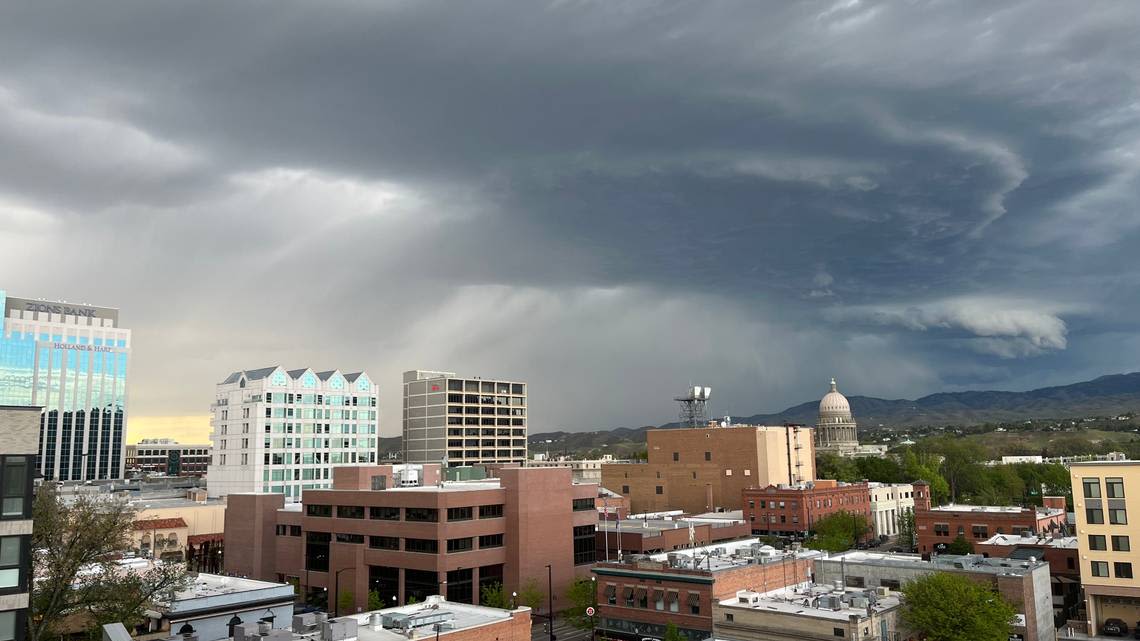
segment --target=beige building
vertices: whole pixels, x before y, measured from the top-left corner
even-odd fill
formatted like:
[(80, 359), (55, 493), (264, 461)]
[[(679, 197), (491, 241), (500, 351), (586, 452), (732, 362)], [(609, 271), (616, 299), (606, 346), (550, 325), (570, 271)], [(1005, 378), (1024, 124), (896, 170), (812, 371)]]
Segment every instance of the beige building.
[(33, 529), (32, 512), (33, 482), (41, 422), (41, 407), (0, 406), (0, 434), (4, 435), (0, 443), (0, 495), (4, 496), (0, 510), (0, 639), (22, 639), (29, 603), (29, 585), (31, 577), (30, 540)]
[(133, 530), (134, 551), (141, 556), (157, 558), (170, 561), (189, 561), (194, 567), (209, 570), (220, 569), (220, 560), (224, 531), (226, 502), (218, 499), (207, 499), (205, 489), (189, 490), (185, 498), (161, 498), (136, 500), (132, 504), (137, 511)]
[(574, 482), (585, 483), (601, 483), (602, 477), (601, 469), (603, 464), (622, 463), (628, 463), (628, 461), (615, 460), (612, 455), (605, 455), (600, 459), (578, 459), (558, 458), (554, 459), (536, 458), (526, 462), (525, 467), (562, 467), (571, 468)]
[(868, 484), (872, 517), (872, 524), (875, 536), (884, 536), (893, 537), (898, 535), (898, 517), (905, 513), (914, 511), (913, 485), (909, 484), (892, 484), (872, 482)]
[[(1106, 619), (1122, 619), (1131, 629), (1140, 619), (1140, 535), (1135, 550), (1131, 548), (1131, 535), (1136, 533), (1136, 524), (1140, 522), (1140, 461), (1097, 461), (1071, 464), (1070, 471), (1072, 480), (1080, 572), (1085, 595), (1085, 607), (1089, 634), (1094, 635), (1099, 633)], [(1129, 526), (1129, 514), (1133, 520)]]
[(908, 637), (899, 627), (900, 598), (889, 589), (858, 589), (803, 583), (788, 588), (762, 593), (746, 590), (737, 592), (735, 597), (715, 603), (713, 607), (714, 638), (729, 641), (830, 641), (836, 639), (874, 640), (885, 639), (904, 639)]
[(644, 464), (602, 464), (602, 485), (629, 498), (633, 513), (654, 512), (676, 509), (691, 513), (742, 509), (742, 491), (748, 487), (765, 487), (771, 485), (793, 485), (815, 479), (812, 429), (800, 426), (770, 426), (736, 425), (723, 427), (711, 423), (708, 427), (673, 429), (653, 429), (646, 432), (648, 461)]

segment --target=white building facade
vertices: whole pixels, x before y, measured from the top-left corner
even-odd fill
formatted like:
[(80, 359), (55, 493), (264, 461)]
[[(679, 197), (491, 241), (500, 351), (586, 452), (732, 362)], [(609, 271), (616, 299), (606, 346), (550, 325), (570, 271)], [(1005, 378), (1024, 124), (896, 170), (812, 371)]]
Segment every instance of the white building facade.
[(212, 418), (210, 439), (213, 446), (213, 460), (207, 472), (208, 496), (216, 497), (239, 492), (270, 492), (286, 494), (286, 501), (299, 501), (304, 489), (330, 489), (332, 482), (331, 469), (338, 466), (376, 463), (379, 427), (378, 388), (364, 372), (343, 374), (338, 370), (316, 372), (310, 369), (287, 370), (279, 366), (233, 373), (217, 386)]
[(494, 463), (527, 463), (527, 386), (524, 382), (461, 377), (449, 372), (414, 370), (403, 373), (403, 437), (404, 461), (408, 463), (436, 463), (445, 461), (448, 466), (472, 465)]
[(829, 391), (821, 400), (819, 407), (819, 416), (815, 432), (814, 432), (816, 452), (829, 452), (845, 456), (852, 456), (859, 448), (856, 424), (847, 398), (837, 390), (836, 380), (832, 377)]
[(0, 335), (0, 405), (42, 407), (37, 468), (44, 479), (63, 481), (123, 479), (127, 402), (127, 375), (131, 346), (131, 330), (119, 327), (119, 311), (113, 308), (10, 297), (0, 289), (0, 307), (3, 311), (3, 326)]
[(913, 486), (909, 484), (892, 484), (872, 482), (868, 483), (872, 516), (872, 525), (876, 536), (885, 536), (892, 537), (898, 535), (898, 517), (904, 513), (913, 513), (914, 509)]

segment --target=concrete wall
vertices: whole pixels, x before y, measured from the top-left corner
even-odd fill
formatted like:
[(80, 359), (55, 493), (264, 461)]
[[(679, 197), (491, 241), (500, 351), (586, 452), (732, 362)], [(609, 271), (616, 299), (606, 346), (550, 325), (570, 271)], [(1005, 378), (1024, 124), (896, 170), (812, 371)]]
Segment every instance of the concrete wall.
[(18, 407), (0, 406), (0, 423), (3, 427), (3, 439), (0, 443), (0, 454), (8, 454), (15, 455), (24, 454), (33, 455), (37, 454), (41, 419), (41, 412), (39, 407)]

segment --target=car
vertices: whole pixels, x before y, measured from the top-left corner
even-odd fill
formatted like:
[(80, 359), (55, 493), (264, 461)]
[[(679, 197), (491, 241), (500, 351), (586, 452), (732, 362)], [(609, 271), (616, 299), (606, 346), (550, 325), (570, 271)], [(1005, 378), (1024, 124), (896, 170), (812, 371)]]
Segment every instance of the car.
[(1109, 618), (1104, 621), (1100, 628), (1100, 632), (1106, 636), (1117, 636), (1122, 637), (1127, 635), (1128, 631), (1128, 627), (1123, 620), (1116, 618)]

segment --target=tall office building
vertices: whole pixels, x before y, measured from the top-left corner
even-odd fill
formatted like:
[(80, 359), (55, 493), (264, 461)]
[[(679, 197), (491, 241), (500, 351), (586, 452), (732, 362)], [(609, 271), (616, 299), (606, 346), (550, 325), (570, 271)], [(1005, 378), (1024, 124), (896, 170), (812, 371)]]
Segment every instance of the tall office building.
[(208, 496), (214, 497), (243, 492), (265, 492), (282, 493), (290, 500), (299, 500), (304, 489), (328, 489), (332, 484), (331, 467), (376, 462), (378, 451), (378, 388), (364, 372), (343, 374), (338, 370), (315, 372), (310, 369), (288, 370), (278, 366), (234, 372), (217, 385), (210, 436), (213, 447), (213, 460), (207, 471)]
[(0, 443), (0, 641), (23, 639), (29, 603), (31, 572), (31, 551), (33, 482), (35, 471), (35, 457), (39, 439), (40, 407), (13, 407), (0, 405), (0, 434), (4, 435)]
[(448, 467), (493, 463), (524, 463), (527, 458), (527, 383), (456, 376), (454, 373), (416, 370), (403, 373), (403, 435), (404, 461), (410, 463), (436, 463), (446, 460)]
[(119, 327), (118, 309), (9, 297), (0, 289), (0, 306), (4, 309), (3, 328), (0, 338), (0, 405), (42, 407), (38, 449), (38, 469), (45, 479), (72, 481), (123, 478), (124, 436), (126, 425), (127, 378), (132, 331)]

